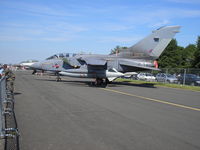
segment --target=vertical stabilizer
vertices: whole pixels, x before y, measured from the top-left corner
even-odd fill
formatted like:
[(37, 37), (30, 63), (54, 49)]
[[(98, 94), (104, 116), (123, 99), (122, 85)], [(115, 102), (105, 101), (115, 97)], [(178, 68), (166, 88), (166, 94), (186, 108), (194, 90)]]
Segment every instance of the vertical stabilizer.
[[(130, 53), (134, 56), (135, 55), (139, 54), (146, 57), (150, 57), (153, 59), (155, 59), (159, 57), (164, 50), (175, 35), (175, 34), (179, 32), (180, 26), (165, 26), (167, 27), (162, 27), (158, 29), (153, 31), (152, 34), (151, 34), (134, 45), (127, 50)], [(123, 51), (122, 52), (123, 54)]]

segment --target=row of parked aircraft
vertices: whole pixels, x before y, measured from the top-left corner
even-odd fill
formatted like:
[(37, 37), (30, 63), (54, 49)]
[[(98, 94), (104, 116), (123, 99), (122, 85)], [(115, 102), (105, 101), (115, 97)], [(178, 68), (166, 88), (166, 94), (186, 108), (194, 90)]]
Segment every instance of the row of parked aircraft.
[(54, 55), (41, 62), (37, 62), (31, 65), (31, 68), (35, 70), (51, 71), (56, 73), (58, 76), (58, 80), (60, 79), (59, 75), (63, 75), (72, 77), (87, 78), (95, 78), (95, 85), (99, 86), (100, 85), (106, 85), (110, 82), (131, 72), (143, 71), (148, 70), (160, 70), (155, 66), (154, 62), (161, 54), (175, 35), (178, 31), (179, 33), (180, 26), (165, 26), (167, 27), (162, 27), (154, 31), (149, 35), (132, 46), (127, 49), (123, 49), (119, 50), (116, 54), (109, 55), (87, 54), (62, 54)]

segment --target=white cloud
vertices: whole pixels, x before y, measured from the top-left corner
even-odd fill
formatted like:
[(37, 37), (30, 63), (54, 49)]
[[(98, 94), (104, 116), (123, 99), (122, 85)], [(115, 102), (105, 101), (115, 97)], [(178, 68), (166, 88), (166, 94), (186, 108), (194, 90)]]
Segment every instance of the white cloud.
[(77, 37), (80, 33), (88, 30), (89, 29), (85, 27), (80, 25), (66, 23), (64, 22), (52, 22), (50, 21), (43, 24), (33, 24), (29, 25), (28, 23), (20, 24), (22, 23), (13, 23), (15, 24), (9, 23), (0, 23), (0, 33), (1, 31), (0, 41), (21, 41), (32, 40), (59, 41), (64, 41), (74, 39), (74, 37)]
[(23, 14), (36, 15), (53, 16), (58, 16), (63, 17), (70, 16), (72, 17), (79, 16), (79, 14), (73, 12), (73, 13), (70, 11), (65, 10), (67, 9), (62, 9), (58, 7), (52, 7), (44, 5), (39, 5), (32, 3), (26, 3), (18, 1), (16, 2), (3, 1), (1, 5), (3, 5), (9, 9), (13, 11), (23, 13)]
[(164, 26), (170, 23), (170, 21), (168, 20), (163, 20), (161, 21), (156, 23), (150, 26), (151, 27), (155, 28), (158, 27)]
[(189, 4), (200, 4), (200, 1), (198, 0), (168, 0), (166, 1), (178, 3)]
[(55, 36), (57, 37), (54, 36), (42, 37), (38, 40), (44, 41), (57, 42), (70, 41), (74, 39), (74, 38), (78, 38), (76, 36), (70, 35), (67, 35), (63, 36)]
[(24, 41), (33, 40), (31, 38), (20, 36), (8, 36), (0, 35), (0, 41)]
[(111, 37), (108, 36), (106, 37), (101, 37), (98, 41), (103, 43), (110, 42), (125, 43), (133, 43), (141, 39), (142, 37), (141, 36), (137, 36), (133, 37), (134, 36), (128, 37), (115, 37), (109, 36)]
[(66, 34), (67, 35), (55, 35), (57, 36), (53, 35), (45, 36), (36, 37), (28, 35), (0, 35), (0, 40), (1, 42), (6, 41), (46, 41), (57, 42), (70, 41), (76, 38), (78, 38), (78, 36)]
[(135, 28), (132, 26), (124, 24), (126, 23), (122, 24), (124, 23), (119, 24), (115, 23), (102, 23), (101, 26), (95, 27), (94, 28), (98, 30), (109, 31), (120, 31), (129, 30)]
[(200, 10), (194, 9), (176, 8), (159, 7), (159, 9), (155, 8), (144, 10), (144, 7), (140, 12), (136, 10), (135, 12), (131, 12), (135, 15), (130, 14), (123, 18), (122, 17), (122, 21), (128, 22), (129, 24), (133, 24), (133, 26), (147, 25), (149, 27), (154, 27), (166, 25), (170, 23), (173, 23), (173, 20), (185, 18), (183, 19), (196, 18), (200, 17)]
[(200, 10), (177, 10), (180, 12), (178, 12), (181, 18), (182, 17), (200, 17)]

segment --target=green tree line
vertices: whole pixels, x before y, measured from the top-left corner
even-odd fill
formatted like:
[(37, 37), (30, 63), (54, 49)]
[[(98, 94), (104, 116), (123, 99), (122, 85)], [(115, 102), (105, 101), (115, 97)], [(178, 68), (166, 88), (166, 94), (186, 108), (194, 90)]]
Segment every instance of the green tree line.
[[(198, 36), (196, 44), (190, 44), (184, 48), (185, 47), (178, 46), (176, 39), (171, 40), (171, 41), (166, 48), (159, 58), (158, 57), (159, 68), (200, 68), (200, 36)], [(125, 47), (115, 46), (117, 47), (111, 50), (111, 54), (113, 54), (122, 49), (127, 49), (127, 47)]]
[(172, 40), (161, 55), (158, 60), (159, 66), (159, 68), (200, 68), (200, 36), (198, 36), (196, 44), (190, 44), (184, 48), (185, 47), (178, 46), (177, 41), (174, 39)]

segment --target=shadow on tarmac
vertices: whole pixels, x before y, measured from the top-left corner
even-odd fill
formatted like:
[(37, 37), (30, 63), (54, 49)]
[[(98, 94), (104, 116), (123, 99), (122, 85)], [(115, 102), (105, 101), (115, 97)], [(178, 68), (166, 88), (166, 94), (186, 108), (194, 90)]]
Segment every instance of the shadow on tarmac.
[(14, 92), (14, 95), (19, 95), (23, 93), (18, 92)]
[(138, 87), (151, 88), (158, 88), (154, 86), (156, 85), (152, 83), (144, 83), (138, 84), (127, 82), (114, 82), (110, 85), (114, 84), (112, 85), (119, 85), (132, 86)]
[(59, 83), (59, 82), (73, 85), (77, 85), (86, 86), (87, 85), (88, 87), (91, 83), (91, 81), (86, 81), (74, 80), (68, 81), (70, 80), (62, 80), (58, 82), (54, 79), (35, 79), (38, 80), (43, 81), (47, 81)]
[[(150, 83), (134, 84), (135, 83), (125, 82), (113, 82), (109, 84), (108, 83), (107, 87), (117, 87), (128, 86), (136, 87), (151, 88), (158, 88), (154, 86), (156, 84)], [(92, 81), (88, 81), (72, 80), (60, 80), (62, 81), (58, 81), (60, 82), (76, 86), (78, 85), (79, 86), (84, 86), (95, 87), (99, 88), (97, 87), (103, 88), (101, 87), (105, 88), (106, 87), (105, 85), (99, 86), (94, 86), (92, 83)], [(47, 81), (56, 82), (56, 80), (54, 79), (35, 79), (38, 80), (43, 81)]]

